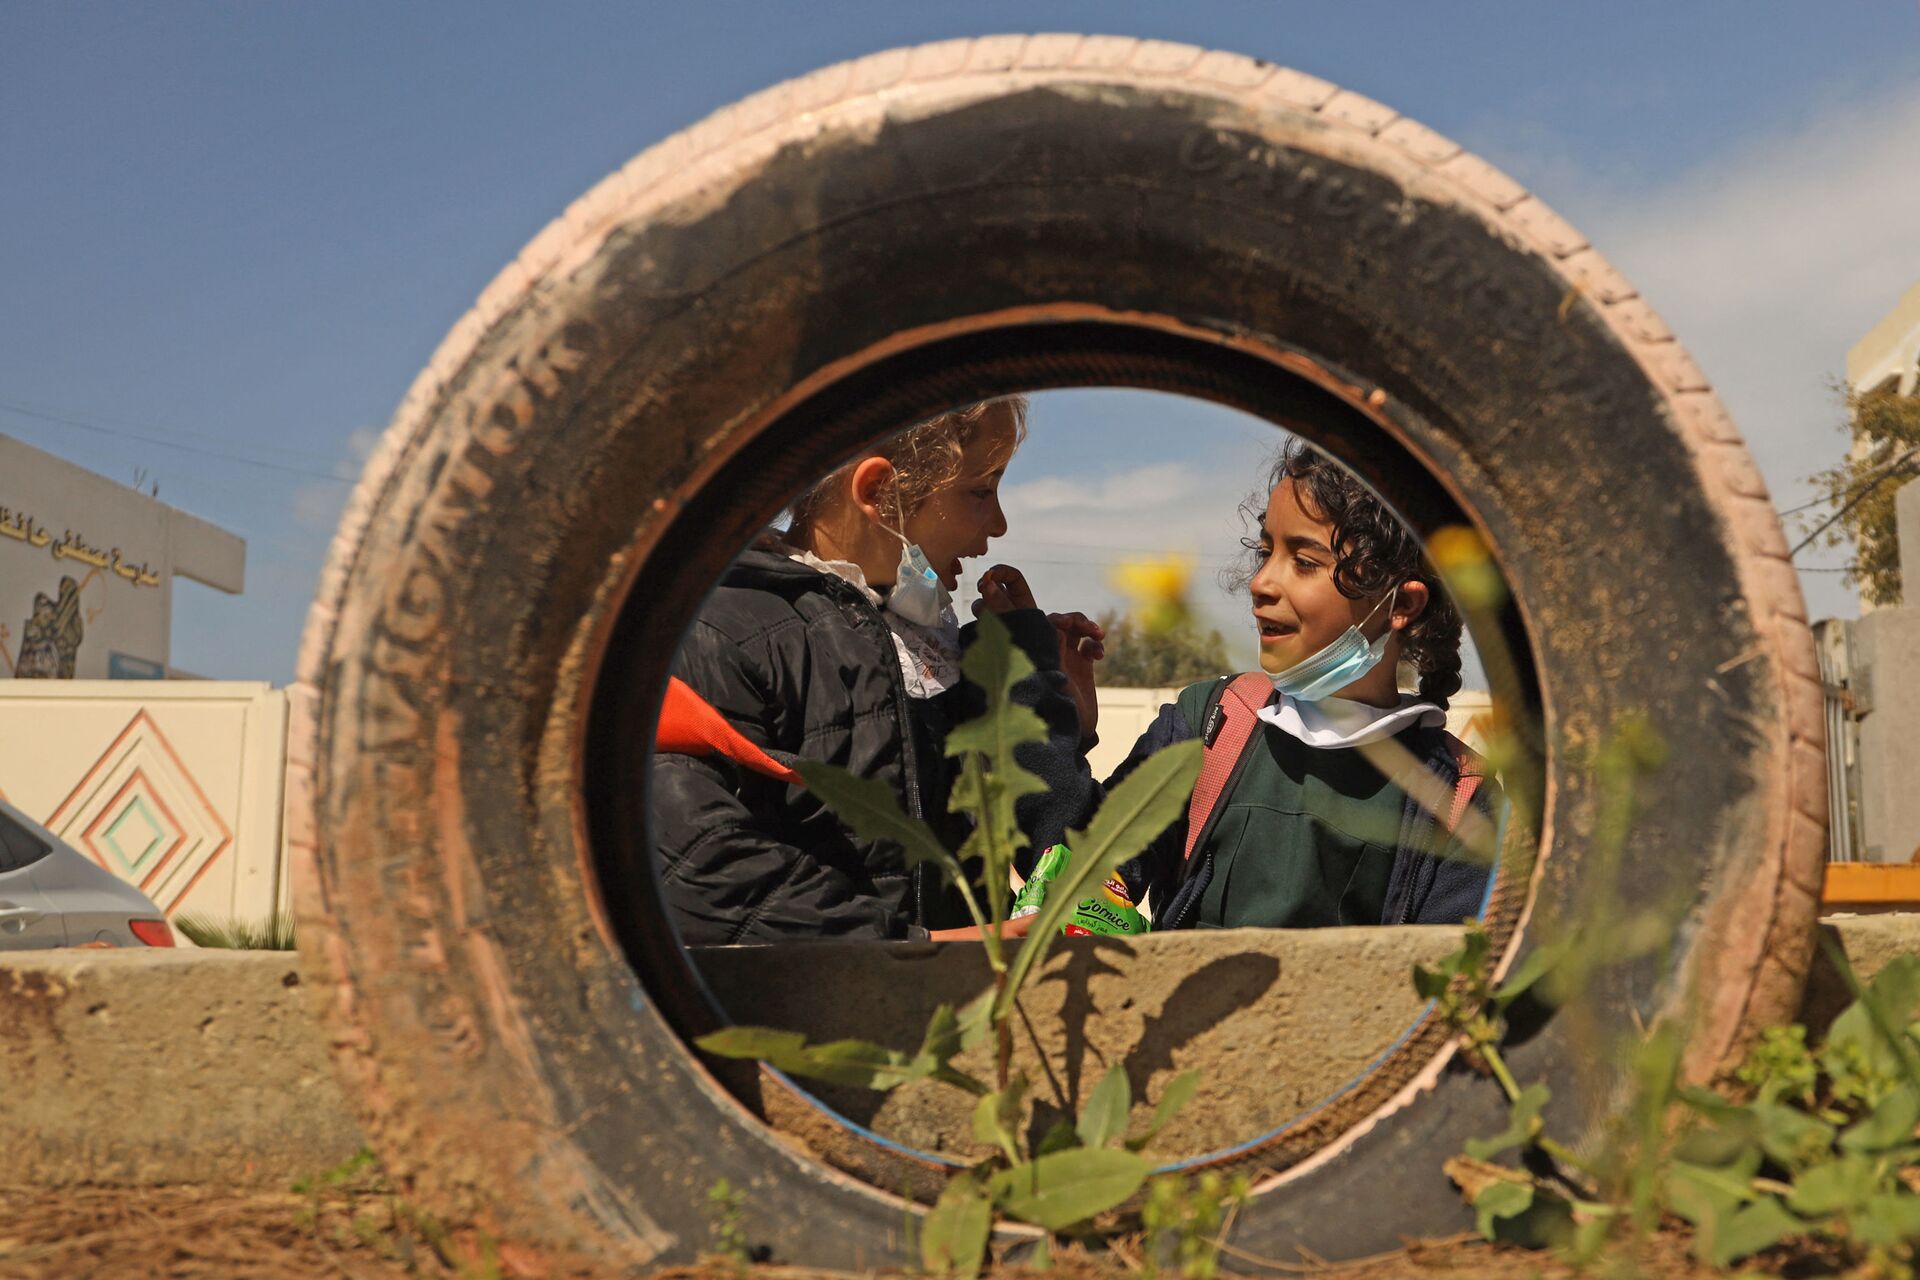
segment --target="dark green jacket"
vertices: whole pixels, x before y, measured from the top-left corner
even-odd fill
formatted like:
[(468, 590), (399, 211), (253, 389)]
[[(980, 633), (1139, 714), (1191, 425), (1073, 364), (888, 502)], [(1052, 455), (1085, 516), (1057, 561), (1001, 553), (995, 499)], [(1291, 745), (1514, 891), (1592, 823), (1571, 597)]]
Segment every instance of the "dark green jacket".
[[(1376, 923), (1457, 923), (1482, 911), (1490, 876), (1483, 859), (1470, 857), (1397, 782), (1382, 775), (1355, 749), (1317, 749), (1264, 725), (1253, 736), (1189, 862), (1184, 856), (1189, 824), (1184, 814), (1121, 872), (1136, 898), (1149, 894), (1154, 927), (1303, 927)], [(1225, 688), (1226, 679), (1192, 685), (1160, 713), (1107, 784), (1110, 788), (1154, 751), (1194, 736)], [(1459, 778), (1454, 745), (1442, 728), (1410, 728), (1396, 738), (1451, 791)], [(1496, 783), (1483, 781), (1473, 803), (1491, 823), (1501, 809)]]

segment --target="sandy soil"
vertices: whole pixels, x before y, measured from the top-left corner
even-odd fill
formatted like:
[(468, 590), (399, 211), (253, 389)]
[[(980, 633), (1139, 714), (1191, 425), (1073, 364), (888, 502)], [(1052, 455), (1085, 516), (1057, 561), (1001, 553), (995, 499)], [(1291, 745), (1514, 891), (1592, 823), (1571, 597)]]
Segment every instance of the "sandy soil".
[[(479, 1232), (432, 1222), (383, 1191), (343, 1186), (309, 1194), (251, 1192), (192, 1186), (140, 1189), (0, 1189), (0, 1280), (72, 1280), (85, 1277), (151, 1277), (155, 1280), (398, 1280), (402, 1277), (597, 1280), (623, 1273), (545, 1258), (485, 1238)], [(1545, 1255), (1462, 1238), (1415, 1243), (1398, 1252), (1335, 1266), (1316, 1259), (1275, 1260), (1222, 1257), (1223, 1265), (1244, 1273), (1332, 1280), (1387, 1280), (1391, 1277), (1421, 1277), (1427, 1280), (1555, 1280), (1575, 1274)], [(1638, 1256), (1592, 1270), (1588, 1275), (1702, 1278), (1714, 1274), (1689, 1262), (1683, 1235), (1658, 1236)], [(719, 1259), (707, 1266), (658, 1271), (657, 1280), (792, 1280), (835, 1280), (826, 1273), (768, 1265), (742, 1272)], [(1065, 1252), (1052, 1273), (1070, 1280), (1130, 1280), (1144, 1271), (1137, 1257), (1124, 1250), (1101, 1259)], [(1762, 1274), (1832, 1274), (1783, 1259)], [(1009, 1269), (1004, 1276), (1034, 1280), (1034, 1271)]]

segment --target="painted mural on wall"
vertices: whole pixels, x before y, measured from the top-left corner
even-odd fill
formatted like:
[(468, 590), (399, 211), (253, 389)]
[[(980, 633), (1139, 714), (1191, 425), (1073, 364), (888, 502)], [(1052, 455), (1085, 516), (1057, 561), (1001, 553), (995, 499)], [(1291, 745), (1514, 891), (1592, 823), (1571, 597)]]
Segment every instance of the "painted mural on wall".
[(31, 613), (23, 628), (18, 656), (12, 664), (15, 678), (74, 678), (79, 649), (84, 637), (80, 584), (69, 575), (60, 579), (56, 598), (36, 592)]
[(178, 577), (233, 596), (242, 593), (245, 577), (245, 542), (231, 532), (162, 502), (138, 484), (131, 487), (0, 432), (0, 683), (12, 675), (63, 676), (79, 681), (168, 678), (180, 674), (170, 662), (170, 633), (174, 617), (173, 584)]
[[(122, 673), (111, 670), (112, 658), (135, 662), (121, 649), (149, 650), (165, 624), (163, 572), (114, 545), (99, 545), (83, 531), (66, 528), (57, 535), (33, 513), (15, 506), (0, 505), (0, 550), (8, 550), (13, 569), (8, 599), (0, 600), (0, 676), (47, 679), (98, 678)], [(60, 566), (56, 572), (30, 568), (41, 551)], [(111, 594), (131, 591), (119, 605), (112, 605)], [(161, 663), (147, 664), (163, 672)]]

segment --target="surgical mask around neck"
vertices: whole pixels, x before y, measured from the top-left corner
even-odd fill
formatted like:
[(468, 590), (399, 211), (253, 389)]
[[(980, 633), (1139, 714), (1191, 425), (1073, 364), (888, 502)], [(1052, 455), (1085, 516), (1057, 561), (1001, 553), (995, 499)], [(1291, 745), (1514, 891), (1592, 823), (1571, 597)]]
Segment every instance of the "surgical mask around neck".
[(903, 533), (895, 532), (903, 544), (895, 582), (886, 597), (885, 607), (908, 621), (927, 627), (937, 626), (951, 602), (951, 596), (918, 545), (908, 541)]
[(1391, 618), (1391, 603), (1397, 595), (1397, 588), (1370, 612), (1361, 624), (1352, 625), (1320, 650), (1283, 671), (1270, 676), (1277, 691), (1304, 702), (1318, 702), (1366, 675), (1382, 660), (1393, 630), (1390, 624), (1375, 641), (1368, 642), (1361, 628), (1386, 605)]

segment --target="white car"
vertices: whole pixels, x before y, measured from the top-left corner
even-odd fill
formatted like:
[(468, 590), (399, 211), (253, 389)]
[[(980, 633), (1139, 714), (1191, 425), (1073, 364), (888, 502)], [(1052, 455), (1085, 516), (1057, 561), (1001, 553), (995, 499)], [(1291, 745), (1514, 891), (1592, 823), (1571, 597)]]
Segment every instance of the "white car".
[(0, 951), (78, 946), (173, 947), (175, 938), (162, 912), (137, 888), (114, 875), (0, 799)]

